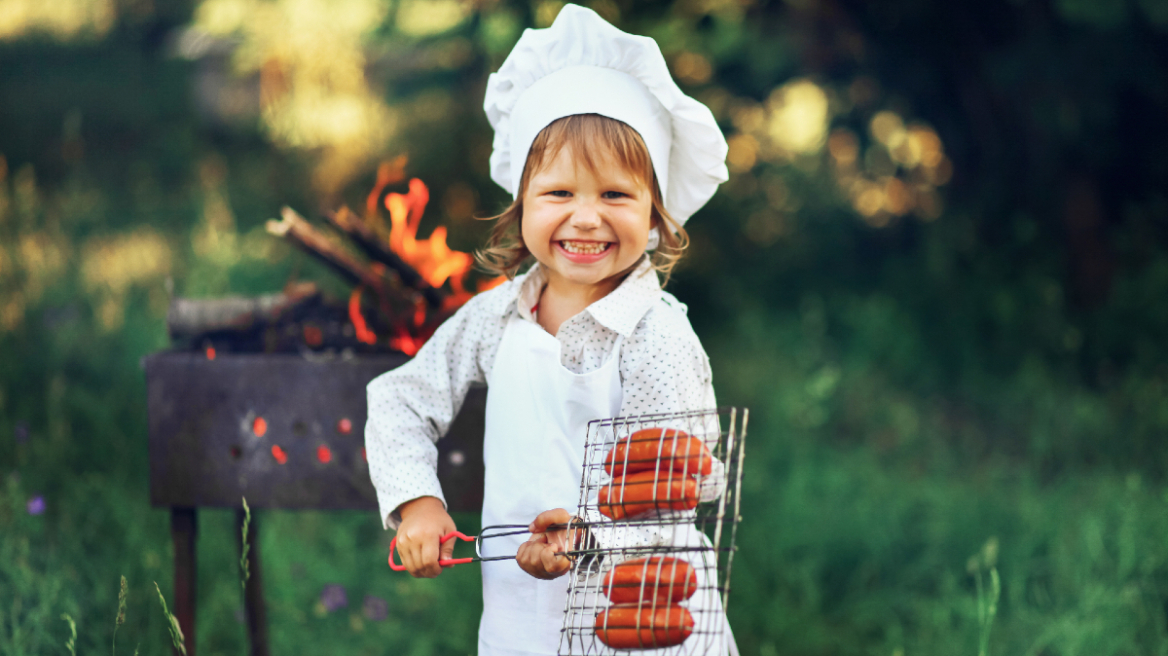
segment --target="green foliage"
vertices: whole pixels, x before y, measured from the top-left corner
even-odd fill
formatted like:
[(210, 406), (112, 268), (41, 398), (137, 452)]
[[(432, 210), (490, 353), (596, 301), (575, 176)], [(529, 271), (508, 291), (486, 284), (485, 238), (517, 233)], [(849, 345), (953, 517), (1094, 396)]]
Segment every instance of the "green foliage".
[[(1074, 472), (1055, 476), (1005, 445), (986, 451), (994, 432), (1008, 429), (1027, 436), (1012, 409), (1032, 404), (1031, 382), (994, 391), (994, 398), (1015, 398), (999, 415), (992, 404), (972, 410), (953, 395), (912, 392), (888, 372), (881, 352), (912, 349), (914, 330), (884, 303), (856, 301), (832, 312), (830, 305), (809, 298), (793, 316), (749, 311), (731, 329), (708, 337), (721, 401), (752, 407), (739, 556), (735, 563), (730, 619), (745, 653), (857, 654), (876, 653), (975, 653), (984, 640), (989, 653), (1163, 653), (1168, 646), (1168, 624), (1162, 610), (1168, 591), (1168, 552), (1159, 545), (1168, 537), (1168, 487), (1143, 475), (1077, 467)], [(967, 577), (969, 549), (996, 537), (1001, 590), (991, 637), (986, 619), (994, 560), (983, 550), (973, 564), (978, 579)], [(851, 325), (869, 326), (865, 345), (832, 335), (838, 312), (857, 313)], [(1038, 425), (1052, 423), (1075, 406), (1073, 400), (1039, 411)], [(1043, 390), (1042, 398), (1062, 398), (1057, 388)], [(1126, 421), (1122, 413), (1112, 413), (1109, 422)], [(977, 580), (987, 589), (978, 599)]]
[[(811, 77), (829, 97), (830, 127), (854, 132), (864, 167), (878, 159), (868, 124), (879, 110), (934, 126), (955, 166), (940, 215), (928, 220), (905, 214), (878, 226), (858, 216), (826, 153), (767, 159), (741, 170), (688, 226), (695, 242), (673, 285), (709, 352), (720, 402), (752, 407), (739, 546), (729, 612), (743, 654), (879, 654), (1168, 655), (1168, 454), (1162, 440), (1168, 429), (1168, 252), (1162, 42), (1165, 3), (1059, 0), (1044, 9), (1032, 3), (836, 3), (831, 13), (803, 0), (783, 3), (603, 3), (622, 26), (657, 37), (672, 66), (683, 53), (700, 56), (711, 71), (681, 84), (709, 104), (730, 136), (747, 134), (745, 117), (792, 77)], [(143, 355), (167, 346), (164, 318), (169, 289), (183, 296), (265, 293), (298, 276), (346, 291), (327, 271), (264, 233), (261, 224), (286, 203), (308, 211), (335, 202), (311, 195), (310, 154), (277, 151), (256, 125), (208, 123), (196, 114), (190, 92), (201, 64), (164, 57), (151, 34), (187, 19), (173, 16), (151, 28), (127, 22), (103, 41), (62, 47), (37, 40), (0, 45), (0, 515), (0, 654), (95, 653), (128, 633), (146, 654), (169, 652), (177, 636), (164, 596), (172, 559), (166, 512), (148, 505)], [(477, 566), (455, 567), (435, 581), (414, 581), (385, 567), (389, 535), (366, 513), (249, 512), (242, 528), (227, 510), (199, 513), (199, 643), (202, 653), (242, 653), (246, 643), (238, 575), (245, 588), (255, 564), (233, 550), (239, 536), (259, 535), (274, 653), (463, 654), (474, 650), (481, 599)], [(468, 251), (481, 244), (486, 225), (446, 215), (446, 191), (460, 188), (483, 216), (508, 200), (485, 174), (491, 136), (481, 115), (481, 82), (528, 24), (552, 5), (503, 2), (437, 35), (404, 41), (387, 26), (370, 47), (424, 61), (467, 49), (461, 64), (414, 69), (385, 83), (408, 126), (394, 143), (435, 194), (423, 228), (449, 223), (451, 246)], [(118, 268), (125, 256), (162, 243), (166, 254), (158, 267)], [(325, 585), (343, 586), (349, 605), (330, 609), (320, 600)], [(388, 619), (365, 616), (366, 595), (387, 601)], [(343, 194), (359, 208), (373, 170)], [(421, 116), (434, 98), (450, 101), (441, 117)], [(132, 611), (158, 598), (164, 614)], [(458, 517), (460, 529), (473, 533), (477, 518)]]

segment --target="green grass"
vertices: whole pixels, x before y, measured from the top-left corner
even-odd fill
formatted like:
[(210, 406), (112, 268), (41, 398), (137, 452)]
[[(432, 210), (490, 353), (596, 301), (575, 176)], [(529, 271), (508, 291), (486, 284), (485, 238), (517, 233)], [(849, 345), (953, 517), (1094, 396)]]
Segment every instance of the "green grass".
[[(987, 634), (969, 561), (994, 539), (1002, 594), (984, 652), (993, 655), (1152, 655), (1168, 653), (1168, 489), (1137, 471), (1082, 467), (1051, 475), (1007, 455), (970, 455), (957, 436), (982, 430), (991, 418), (972, 416), (973, 425), (944, 425), (933, 416), (938, 398), (912, 394), (878, 376), (879, 368), (807, 355), (816, 351), (798, 316), (755, 322), (747, 315), (713, 353), (723, 400), (752, 405), (741, 531), (729, 613), (744, 654), (978, 654)], [(0, 499), (0, 557), (0, 653), (17, 656), (60, 652), (70, 636), (62, 612), (77, 620), (77, 653), (101, 653), (110, 648), (115, 628), (120, 645), (140, 644), (142, 653), (165, 653), (171, 641), (152, 581), (169, 597), (172, 562), (167, 512), (149, 507), (146, 494), (144, 387), (135, 360), (154, 343), (142, 336), (161, 329), (158, 316), (132, 312), (122, 332), (108, 336), (82, 322), (77, 329), (102, 351), (87, 364), (68, 362), (75, 345), (47, 335), (24, 335), (55, 367), (6, 368), (0, 424), (10, 430), (18, 419), (30, 422), (30, 440), (3, 452), (4, 482)], [(385, 564), (389, 538), (372, 513), (253, 511), (274, 653), (461, 654), (473, 652), (481, 603), (478, 566), (457, 567), (435, 580), (414, 581)], [(238, 654), (247, 651), (240, 585), (239, 527), (231, 510), (203, 510), (199, 516), (198, 645), (203, 654)], [(329, 613), (318, 602), (327, 584), (345, 586), (349, 606)], [(365, 594), (388, 601), (389, 618), (371, 622), (360, 611)], [(125, 625), (117, 626), (120, 576), (127, 578)], [(45, 496), (44, 515), (30, 516), (25, 505), (34, 494)], [(767, 349), (753, 326), (765, 326), (777, 346)], [(475, 531), (477, 518), (458, 517), (460, 529)], [(854, 429), (857, 414), (870, 418), (863, 430)]]

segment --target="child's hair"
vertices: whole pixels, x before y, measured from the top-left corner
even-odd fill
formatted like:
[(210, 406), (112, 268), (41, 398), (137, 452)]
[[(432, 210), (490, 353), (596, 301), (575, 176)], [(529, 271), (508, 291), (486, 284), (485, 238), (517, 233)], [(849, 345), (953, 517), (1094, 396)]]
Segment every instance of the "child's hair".
[(479, 266), (490, 272), (513, 278), (531, 255), (522, 239), (521, 226), (524, 193), (532, 176), (557, 155), (566, 145), (594, 174), (600, 169), (593, 155), (599, 148), (606, 148), (616, 161), (650, 187), (652, 203), (651, 226), (658, 228), (659, 244), (650, 256), (654, 269), (663, 275), (663, 285), (668, 282), (672, 271), (688, 246), (689, 240), (685, 229), (673, 219), (665, 208), (648, 150), (639, 134), (625, 123), (596, 114), (582, 114), (561, 118), (547, 126), (537, 135), (528, 153), (517, 196), (508, 208), (498, 215), (483, 220), (496, 220), (485, 248), (475, 252)]

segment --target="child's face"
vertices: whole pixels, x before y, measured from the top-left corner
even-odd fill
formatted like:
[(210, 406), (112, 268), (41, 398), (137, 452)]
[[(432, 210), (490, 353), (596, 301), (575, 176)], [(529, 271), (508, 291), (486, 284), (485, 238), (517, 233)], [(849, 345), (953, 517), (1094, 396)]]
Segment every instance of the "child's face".
[(649, 186), (609, 155), (594, 154), (598, 171), (592, 172), (584, 163), (578, 163), (570, 146), (566, 145), (530, 179), (523, 196), (522, 235), (526, 247), (547, 270), (550, 285), (591, 286), (607, 287), (605, 294), (619, 284), (618, 276), (634, 265), (645, 251), (651, 226), (652, 202)]

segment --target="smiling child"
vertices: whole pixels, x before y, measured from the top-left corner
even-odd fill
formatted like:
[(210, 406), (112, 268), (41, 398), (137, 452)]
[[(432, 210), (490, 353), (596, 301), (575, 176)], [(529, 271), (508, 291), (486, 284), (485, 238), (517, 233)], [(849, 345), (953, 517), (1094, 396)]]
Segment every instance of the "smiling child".
[(485, 474), (483, 525), (531, 524), (532, 537), (499, 538), (491, 552), (517, 553), (517, 562), (493, 562), (483, 566), (484, 610), (479, 632), (479, 655), (555, 654), (558, 648), (567, 587), (564, 531), (546, 532), (548, 525), (567, 519), (578, 503), (587, 422), (599, 418), (704, 409), (716, 406), (708, 360), (686, 317), (686, 307), (661, 288), (659, 273), (666, 278), (688, 244), (682, 225), (726, 180), (726, 142), (708, 109), (676, 88), (655, 41), (618, 31), (590, 10), (567, 4), (548, 30), (528, 30), (488, 85), (485, 107), (495, 133), (491, 176), (515, 198), (498, 218), (479, 264), (512, 280), (471, 300), (436, 331), (411, 362), (370, 382), (366, 442), (370, 469), (386, 527), (398, 529), (397, 546), (403, 564), (416, 577), (436, 577), (454, 542), (440, 546), (439, 537), (455, 529), (436, 477), (436, 440), (445, 434), (471, 383), (488, 383), (484, 452)]

